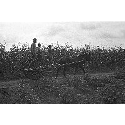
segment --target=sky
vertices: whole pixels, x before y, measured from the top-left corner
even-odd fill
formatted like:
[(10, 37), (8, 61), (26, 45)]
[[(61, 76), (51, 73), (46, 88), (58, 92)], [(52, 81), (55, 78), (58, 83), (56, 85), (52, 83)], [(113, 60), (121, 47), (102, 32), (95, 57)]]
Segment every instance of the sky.
[(3, 45), (6, 41), (6, 50), (10, 50), (8, 49), (13, 45), (11, 44), (25, 43), (27, 42), (30, 46), (31, 42), (32, 44), (33, 38), (37, 38), (37, 42), (46, 45), (53, 44), (51, 43), (56, 44), (58, 40), (58, 43), (61, 45), (66, 45), (64, 44), (68, 42), (68, 44), (73, 46), (74, 47), (80, 47), (86, 45), (84, 44), (89, 44), (92, 46), (100, 46), (109, 47), (120, 46), (125, 47), (125, 42), (124, 44), (125, 38), (125, 22), (115, 22), (111, 21), (113, 22), (40, 22), (0, 22), (0, 43), (3, 43)]

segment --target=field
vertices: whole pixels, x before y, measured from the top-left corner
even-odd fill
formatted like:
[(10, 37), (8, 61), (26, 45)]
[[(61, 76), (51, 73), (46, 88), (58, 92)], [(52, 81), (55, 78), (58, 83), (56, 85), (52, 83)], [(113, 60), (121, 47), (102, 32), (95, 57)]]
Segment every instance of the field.
[(82, 75), (69, 75), (65, 78), (61, 76), (56, 79), (53, 77), (46, 77), (41, 79), (37, 81), (35, 81), (27, 79), (23, 79), (12, 81), (5, 82), (1, 82), (0, 87), (1, 95), (0, 99), (0, 103), (7, 104), (118, 104), (125, 103), (125, 88), (124, 90), (125, 84), (125, 80), (123, 79), (116, 79), (114, 73), (97, 73), (93, 74), (88, 74), (84, 76)]
[[(20, 50), (15, 47), (9, 52), (4, 52), (4, 57), (1, 57), (1, 69), (4, 68), (1, 70), (0, 93), (0, 103), (3, 104), (125, 104), (125, 70), (124, 66), (125, 64), (124, 60), (125, 56), (124, 49), (120, 48), (107, 50), (105, 49), (101, 49), (89, 50), (92, 56), (90, 62), (86, 67), (86, 73), (84, 74), (79, 70), (74, 76), (72, 68), (66, 73), (66, 77), (62, 76), (62, 72), (59, 72), (59, 77), (55, 78), (54, 74), (50, 75), (43, 75), (40, 79), (36, 80), (32, 80), (26, 77), (21, 71), (22, 68), (29, 57), (29, 51), (25, 47)], [(85, 49), (77, 50), (69, 49), (68, 51), (62, 47), (54, 50), (53, 64), (57, 64), (57, 60), (62, 56), (63, 57), (65, 52), (68, 55), (74, 55), (79, 53)], [(52, 69), (53, 73), (55, 72), (55, 69)], [(88, 51), (87, 47), (84, 51)], [(47, 63), (47, 59), (43, 60)], [(2, 77), (2, 73), (4, 74), (4, 78)], [(45, 50), (42, 51), (47, 54)], [(61, 53), (62, 51), (62, 55), (58, 55)], [(47, 64), (48, 66), (51, 64)]]

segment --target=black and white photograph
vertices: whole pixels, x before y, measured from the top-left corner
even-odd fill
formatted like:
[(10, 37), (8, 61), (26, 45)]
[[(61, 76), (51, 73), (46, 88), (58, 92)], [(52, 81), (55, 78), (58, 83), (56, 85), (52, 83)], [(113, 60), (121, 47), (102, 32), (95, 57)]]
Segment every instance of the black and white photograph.
[(0, 78), (1, 82), (0, 87), (0, 103), (6, 104), (124, 104), (125, 102), (125, 43), (125, 22), (61, 22), (35, 23), (25, 22), (21, 23), (17, 22), (7, 22), (5, 23), (0, 23), (0, 42), (1, 40), (0, 49)]

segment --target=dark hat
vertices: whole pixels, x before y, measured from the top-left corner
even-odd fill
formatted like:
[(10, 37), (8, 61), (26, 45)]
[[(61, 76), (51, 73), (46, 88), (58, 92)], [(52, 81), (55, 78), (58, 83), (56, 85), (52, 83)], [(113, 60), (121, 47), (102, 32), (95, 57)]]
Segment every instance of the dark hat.
[(38, 40), (35, 38), (34, 37), (33, 42), (36, 42)]
[(41, 45), (42, 44), (38, 43), (38, 46), (41, 47)]
[(53, 46), (49, 45), (47, 46), (50, 48)]

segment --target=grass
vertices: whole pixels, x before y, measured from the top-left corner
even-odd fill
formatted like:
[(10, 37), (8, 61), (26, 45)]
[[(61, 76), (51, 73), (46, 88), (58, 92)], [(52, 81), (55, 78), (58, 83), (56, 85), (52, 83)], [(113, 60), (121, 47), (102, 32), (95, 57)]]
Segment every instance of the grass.
[[(124, 74), (121, 70), (114, 72), (114, 76), (108, 75), (101, 75), (97, 74), (93, 77), (89, 74), (84, 75), (86, 76), (78, 75), (69, 75), (65, 78), (63, 77), (59, 77), (56, 79), (53, 77), (44, 77), (39, 80), (36, 81), (32, 80), (22, 80), (6, 82), (0, 84), (0, 103), (3, 104), (124, 104), (125, 102), (125, 81), (123, 75)], [(122, 76), (123, 77), (119, 77), (121, 72)]]

